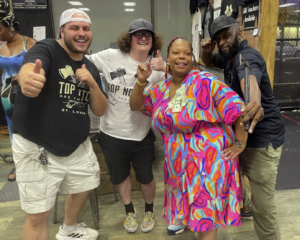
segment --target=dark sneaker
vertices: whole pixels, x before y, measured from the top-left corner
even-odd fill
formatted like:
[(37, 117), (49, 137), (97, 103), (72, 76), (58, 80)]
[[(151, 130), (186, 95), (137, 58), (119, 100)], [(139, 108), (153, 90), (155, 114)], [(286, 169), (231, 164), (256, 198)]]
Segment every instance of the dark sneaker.
[(246, 212), (241, 212), (241, 219), (244, 220), (253, 220), (253, 213), (251, 209), (250, 211)]
[(6, 86), (5, 87), (1, 93), (2, 98), (6, 98), (8, 97), (11, 90), (12, 85), (11, 87), (12, 78), (10, 77), (8, 78), (6, 78), (5, 82)]
[(11, 87), (8, 98), (9, 101), (13, 106), (15, 102), (15, 99), (18, 87), (18, 82), (16, 80), (12, 80), (11, 83)]

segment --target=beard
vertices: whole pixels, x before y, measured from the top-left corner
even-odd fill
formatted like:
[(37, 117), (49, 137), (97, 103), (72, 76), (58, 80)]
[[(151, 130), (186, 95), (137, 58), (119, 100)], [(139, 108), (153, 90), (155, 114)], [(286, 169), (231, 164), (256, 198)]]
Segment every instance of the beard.
[(234, 41), (230, 47), (229, 45), (229, 49), (228, 53), (223, 53), (219, 48), (219, 52), (221, 55), (222, 56), (227, 59), (230, 59), (236, 55), (238, 51), (239, 47), (238, 35), (237, 37), (237, 34), (234, 40)]
[(86, 52), (89, 48), (92, 42), (91, 40), (90, 42), (87, 46), (87, 47), (83, 49), (77, 48), (76, 47), (72, 41), (72, 39), (68, 39), (64, 38), (64, 43), (66, 48), (68, 48), (70, 52), (77, 54), (82, 54), (86, 53)]

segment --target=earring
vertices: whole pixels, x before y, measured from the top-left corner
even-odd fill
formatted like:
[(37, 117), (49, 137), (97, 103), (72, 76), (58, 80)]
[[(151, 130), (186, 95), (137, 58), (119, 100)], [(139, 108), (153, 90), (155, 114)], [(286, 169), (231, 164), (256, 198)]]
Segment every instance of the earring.
[(13, 36), (13, 34), (9, 31), (10, 36)]
[(170, 63), (166, 63), (166, 67), (165, 78), (166, 80), (168, 78), (169, 64)]
[(168, 74), (169, 68), (169, 63), (166, 63), (166, 71)]
[(15, 29), (12, 25), (10, 28), (11, 31), (15, 31)]

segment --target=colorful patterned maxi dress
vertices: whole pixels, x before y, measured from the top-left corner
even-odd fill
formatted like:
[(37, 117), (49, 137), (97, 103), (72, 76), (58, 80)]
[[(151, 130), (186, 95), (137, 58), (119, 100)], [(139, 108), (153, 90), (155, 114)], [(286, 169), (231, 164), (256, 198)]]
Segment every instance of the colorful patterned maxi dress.
[(164, 178), (165, 184), (165, 194), (163, 216), (168, 225), (182, 223), (193, 231), (208, 231), (224, 225), (241, 226), (240, 211), (242, 196), (237, 160), (227, 160), (223, 158), (221, 152), (232, 145), (236, 139), (232, 127), (233, 123), (241, 114), (241, 105), (242, 101), (234, 91), (221, 82), (212, 74), (208, 72), (201, 72), (192, 70), (182, 83), (186, 88), (187, 104), (181, 108), (181, 112), (174, 112), (168, 107), (171, 78), (163, 82), (159, 82), (144, 93), (144, 103), (147, 109), (144, 113), (152, 116), (152, 125), (154, 129), (161, 133), (165, 148)]

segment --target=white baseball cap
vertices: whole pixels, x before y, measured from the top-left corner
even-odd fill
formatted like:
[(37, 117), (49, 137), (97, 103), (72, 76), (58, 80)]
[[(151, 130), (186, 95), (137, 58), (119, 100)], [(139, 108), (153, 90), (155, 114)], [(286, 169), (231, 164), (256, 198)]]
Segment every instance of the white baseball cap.
[[(60, 27), (64, 25), (69, 22), (75, 21), (79, 21), (86, 22), (92, 25), (91, 21), (88, 15), (83, 11), (78, 9), (72, 8), (65, 11), (61, 14), (60, 21)], [(72, 16), (77, 13), (83, 14), (86, 18), (80, 17), (72, 17)]]

